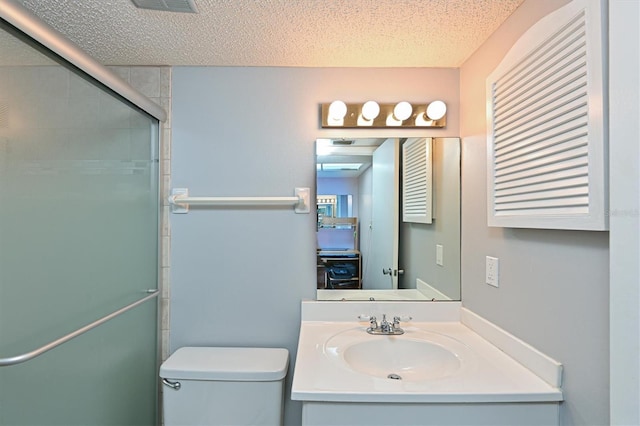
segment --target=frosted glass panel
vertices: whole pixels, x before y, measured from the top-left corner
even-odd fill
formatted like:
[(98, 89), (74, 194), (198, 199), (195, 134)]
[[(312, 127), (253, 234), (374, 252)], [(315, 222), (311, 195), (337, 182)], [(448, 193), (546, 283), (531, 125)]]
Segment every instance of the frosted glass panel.
[[(0, 35), (0, 214), (0, 357), (14, 356), (39, 347), (146, 295), (145, 290), (157, 288), (158, 252), (158, 198), (157, 121), (139, 111), (3, 31)], [(156, 423), (157, 305), (155, 299), (25, 364), (0, 368), (0, 425), (152, 425)]]

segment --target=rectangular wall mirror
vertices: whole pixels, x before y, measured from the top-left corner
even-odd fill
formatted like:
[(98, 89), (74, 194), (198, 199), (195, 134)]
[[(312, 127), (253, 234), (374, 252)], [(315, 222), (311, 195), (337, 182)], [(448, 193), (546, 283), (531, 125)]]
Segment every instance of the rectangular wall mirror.
[[(460, 138), (443, 138), (411, 137), (413, 138), (321, 139), (316, 140), (317, 212), (317, 300), (460, 300)], [(422, 205), (420, 197), (425, 198), (424, 205), (430, 205), (429, 220), (418, 222), (407, 219), (403, 212), (410, 199), (412, 208)], [(417, 143), (422, 147), (418, 164), (409, 166), (403, 156), (403, 146)], [(415, 177), (415, 166), (426, 179), (413, 180), (403, 188), (403, 176), (410, 168)]]

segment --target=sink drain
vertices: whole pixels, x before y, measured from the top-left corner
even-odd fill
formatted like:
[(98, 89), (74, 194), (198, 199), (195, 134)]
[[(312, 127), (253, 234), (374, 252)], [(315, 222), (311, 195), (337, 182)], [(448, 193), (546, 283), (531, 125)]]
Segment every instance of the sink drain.
[(390, 374), (386, 377), (393, 380), (402, 380), (402, 377), (400, 375), (393, 373)]

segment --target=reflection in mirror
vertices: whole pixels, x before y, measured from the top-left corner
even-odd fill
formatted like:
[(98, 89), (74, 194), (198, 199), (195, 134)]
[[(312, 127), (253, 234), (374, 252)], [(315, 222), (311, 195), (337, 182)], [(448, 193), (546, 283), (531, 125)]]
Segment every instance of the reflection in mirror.
[[(371, 138), (367, 139), (318, 139), (316, 143), (317, 165), (317, 277), (317, 300), (460, 300), (460, 143), (458, 138)], [(422, 160), (431, 172), (422, 184), (431, 187), (421, 197), (431, 196), (432, 211), (430, 223), (403, 220), (403, 201), (406, 206), (410, 198), (403, 194), (403, 170), (409, 168), (403, 158), (402, 147), (415, 142), (426, 142), (426, 152)]]
[(317, 195), (317, 203), (318, 225), (321, 225), (323, 219), (327, 217), (352, 217), (353, 213), (352, 204), (352, 194), (331, 194), (329, 195)]

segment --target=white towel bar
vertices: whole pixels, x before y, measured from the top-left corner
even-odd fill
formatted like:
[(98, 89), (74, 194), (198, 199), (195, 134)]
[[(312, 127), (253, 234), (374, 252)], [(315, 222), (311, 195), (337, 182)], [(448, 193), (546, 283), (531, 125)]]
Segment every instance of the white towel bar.
[(171, 208), (171, 212), (177, 214), (188, 213), (189, 205), (214, 206), (263, 206), (294, 205), (296, 213), (310, 213), (310, 188), (295, 188), (295, 196), (281, 197), (190, 197), (188, 188), (173, 188), (168, 199)]

